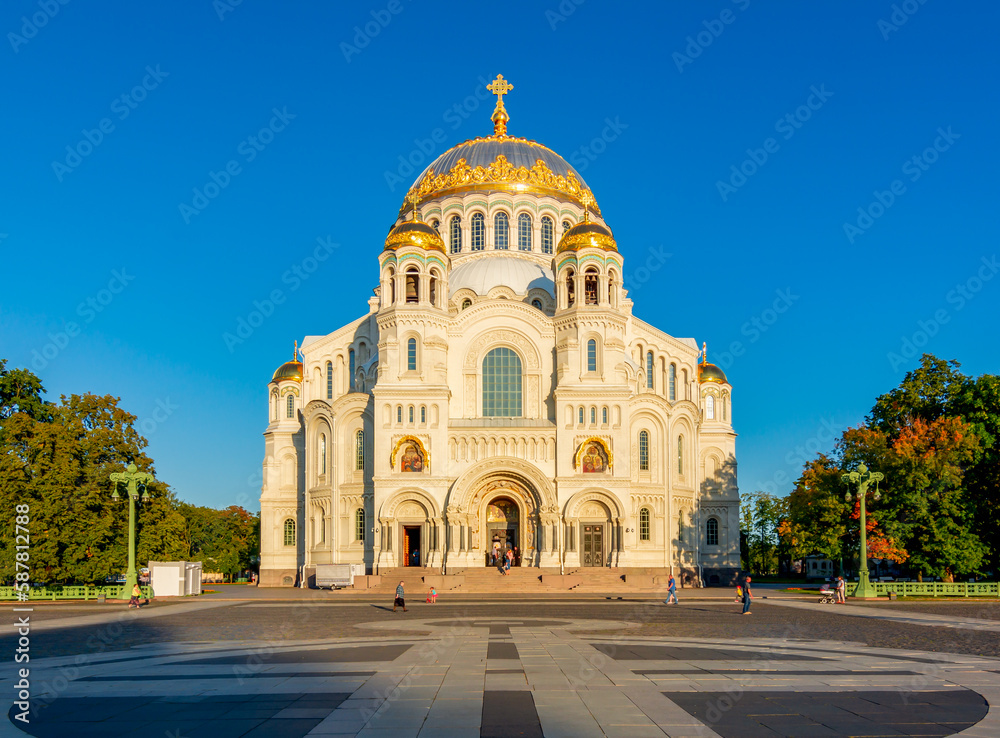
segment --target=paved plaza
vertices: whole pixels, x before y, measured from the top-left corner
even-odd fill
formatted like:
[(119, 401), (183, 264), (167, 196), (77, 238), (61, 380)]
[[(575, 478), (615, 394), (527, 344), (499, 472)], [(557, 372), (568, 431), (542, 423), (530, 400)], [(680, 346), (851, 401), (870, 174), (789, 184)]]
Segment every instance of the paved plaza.
[[(171, 604), (159, 601), (138, 612), (105, 605), (33, 604), (30, 723), (4, 722), (2, 735), (69, 736), (212, 736), (531, 736), (889, 736), (1000, 735), (1000, 604), (956, 603), (950, 615), (949, 604), (825, 607), (798, 598), (757, 600), (752, 616), (742, 617), (728, 596), (689, 598), (676, 607), (659, 602), (569, 598), (514, 603), (485, 597), (433, 605), (413, 601), (406, 612), (392, 613), (388, 604), (305, 592), (273, 597), (258, 589), (246, 600), (223, 594)], [(13, 692), (13, 669), (2, 673), (2, 683)]]

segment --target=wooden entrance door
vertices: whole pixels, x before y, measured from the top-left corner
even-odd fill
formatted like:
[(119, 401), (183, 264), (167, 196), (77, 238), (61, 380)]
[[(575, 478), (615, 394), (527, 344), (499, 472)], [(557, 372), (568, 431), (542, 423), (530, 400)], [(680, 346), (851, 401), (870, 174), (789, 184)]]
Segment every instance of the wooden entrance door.
[(604, 551), (603, 547), (604, 529), (604, 525), (600, 524), (584, 524), (582, 527), (582, 565), (586, 567), (604, 567)]

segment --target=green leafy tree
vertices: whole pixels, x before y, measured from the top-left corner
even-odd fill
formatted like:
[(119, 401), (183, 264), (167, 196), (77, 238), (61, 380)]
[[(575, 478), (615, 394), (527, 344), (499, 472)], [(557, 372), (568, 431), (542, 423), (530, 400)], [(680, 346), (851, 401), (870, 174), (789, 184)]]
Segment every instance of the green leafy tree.
[(1000, 436), (1000, 386), (996, 377), (985, 376), (973, 381), (960, 373), (958, 362), (947, 362), (925, 354), (919, 368), (907, 374), (900, 386), (878, 398), (865, 424), (844, 431), (831, 457), (822, 456), (807, 465), (789, 499), (789, 515), (780, 532), (799, 556), (814, 554), (852, 559), (859, 547), (859, 503), (848, 505), (842, 502), (847, 487), (839, 480), (842, 473), (854, 469), (862, 462), (886, 475), (881, 502), (868, 502), (868, 556), (904, 562), (920, 576), (928, 575), (950, 580), (958, 575), (980, 572), (995, 553), (997, 481), (996, 439)]
[(748, 549), (748, 568), (759, 574), (765, 575), (777, 572), (778, 567), (779, 545), (778, 530), (781, 520), (786, 517), (786, 502), (783, 498), (761, 491), (756, 491), (742, 497), (740, 510), (741, 532), (746, 533)]
[[(29, 504), (32, 580), (48, 583), (101, 583), (109, 576), (122, 573), (127, 569), (128, 512), (127, 500), (113, 501), (109, 475), (134, 462), (141, 471), (155, 473), (152, 461), (143, 451), (148, 442), (134, 429), (136, 417), (119, 407), (117, 398), (88, 394), (63, 397), (58, 405), (40, 405), (41, 384), (21, 375), (18, 384), (27, 390), (17, 394), (9, 389), (15, 372), (5, 373), (4, 408), (8, 410), (2, 420), (0, 440), (0, 500), (4, 509), (13, 510), (16, 504)], [(187, 552), (183, 518), (176, 511), (176, 501), (166, 485), (158, 481), (149, 487), (150, 502), (139, 503), (137, 516), (138, 560), (183, 558)], [(0, 577), (8, 581), (13, 577), (13, 535), (0, 539)]]
[(220, 510), (186, 504), (182, 504), (180, 509), (186, 519), (189, 533), (192, 559), (202, 561), (204, 571), (220, 572), (232, 576), (256, 566), (259, 549), (259, 517), (236, 505)]

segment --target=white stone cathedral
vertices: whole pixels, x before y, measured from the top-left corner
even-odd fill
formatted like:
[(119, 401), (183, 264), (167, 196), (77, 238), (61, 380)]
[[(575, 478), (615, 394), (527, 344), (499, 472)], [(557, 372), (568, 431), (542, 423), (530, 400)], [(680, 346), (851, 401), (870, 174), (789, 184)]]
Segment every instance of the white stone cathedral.
[(516, 549), (519, 565), (576, 571), (588, 567), (643, 567), (710, 584), (728, 584), (739, 564), (739, 504), (730, 385), (721, 369), (707, 362), (693, 338), (676, 338), (635, 317), (622, 280), (624, 259), (589, 187), (563, 158), (538, 142), (507, 136), (503, 94), (512, 88), (500, 76), (490, 87), (498, 96), (493, 135), (460, 143), (437, 158), (414, 182), (379, 255), (379, 285), (365, 315), (324, 336), (307, 336), (293, 360), (280, 366), (270, 382), (261, 503), (261, 585), (290, 586), (298, 582), (306, 565), (356, 562), (374, 574), (393, 567), (417, 566), (450, 573), (487, 565), (493, 549)]

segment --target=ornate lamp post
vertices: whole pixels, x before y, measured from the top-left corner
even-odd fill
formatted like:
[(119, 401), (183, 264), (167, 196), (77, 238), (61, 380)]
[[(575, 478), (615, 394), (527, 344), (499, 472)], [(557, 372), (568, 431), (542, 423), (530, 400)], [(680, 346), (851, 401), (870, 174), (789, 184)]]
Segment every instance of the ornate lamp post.
[(110, 480), (115, 484), (112, 499), (119, 500), (118, 484), (125, 483), (130, 504), (129, 511), (129, 561), (125, 584), (125, 596), (130, 595), (132, 588), (137, 583), (137, 576), (135, 558), (135, 502), (140, 498), (138, 488), (141, 484), (143, 488), (141, 499), (146, 502), (149, 498), (147, 489), (149, 484), (155, 480), (153, 475), (139, 471), (134, 463), (130, 463), (125, 472), (117, 472), (110, 474)]
[[(876, 588), (870, 583), (867, 559), (866, 512), (866, 500), (868, 488), (873, 481), (877, 485), (873, 498), (877, 502), (881, 497), (877, 484), (885, 478), (881, 472), (871, 472), (865, 464), (861, 462), (857, 471), (842, 474), (841, 479), (849, 484), (858, 484), (858, 497), (860, 504), (860, 556), (859, 583), (854, 595), (855, 597), (864, 599), (877, 597)], [(853, 499), (849, 490), (844, 497), (845, 501), (849, 502)]]

